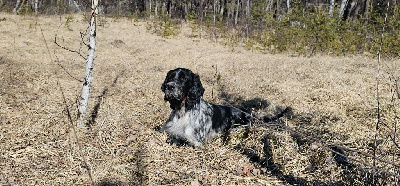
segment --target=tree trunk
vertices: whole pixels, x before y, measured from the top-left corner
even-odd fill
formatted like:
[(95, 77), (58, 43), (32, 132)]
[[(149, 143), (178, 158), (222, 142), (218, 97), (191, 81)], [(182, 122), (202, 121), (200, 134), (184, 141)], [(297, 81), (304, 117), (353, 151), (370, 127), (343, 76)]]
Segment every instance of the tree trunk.
[(365, 12), (364, 10), (365, 16), (365, 18), (368, 22), (369, 18), (369, 13), (370, 9), (369, 11), (370, 4), (370, 0), (366, 0), (365, 5)]
[(273, 5), (273, 3), (274, 5), (273, 0), (267, 0), (268, 6), (267, 4), (266, 11), (272, 11)]
[(161, 12), (162, 16), (164, 16), (166, 11), (166, 3), (164, 2), (162, 3)]
[(38, 6), (39, 0), (35, 0), (34, 6), (35, 14), (39, 13), (38, 12)]
[(346, 8), (348, 1), (349, 0), (342, 0), (341, 5), (339, 11), (339, 18), (343, 18), (344, 12)]
[(79, 118), (78, 125), (80, 127), (86, 127), (84, 123), (84, 119), (86, 114), (89, 100), (90, 91), (92, 79), (93, 63), (95, 57), (96, 37), (96, 20), (98, 12), (98, 0), (92, 0), (92, 16), (91, 16), (89, 32), (88, 34), (89, 38), (88, 53), (86, 62), (85, 73), (83, 83), (82, 90), (80, 98), (80, 103), (78, 113)]
[(330, 0), (329, 10), (329, 14), (332, 18), (333, 15), (334, 7), (335, 0)]
[(19, 10), (21, 6), (21, 0), (17, 0), (15, 8), (13, 10), (14, 13), (19, 11)]
[(290, 1), (291, 0), (287, 0), (287, 13), (291, 12)]
[(236, 12), (234, 22), (235, 25), (237, 25), (239, 10), (239, 0), (237, 0)]
[(279, 0), (276, 0), (276, 19), (278, 19), (280, 14), (280, 4)]
[(155, 0), (155, 16), (157, 19), (158, 15), (158, 2), (159, 1)]
[(151, 14), (152, 2), (153, 1), (149, 0), (149, 9), (148, 14), (149, 12), (149, 17), (151, 20)]

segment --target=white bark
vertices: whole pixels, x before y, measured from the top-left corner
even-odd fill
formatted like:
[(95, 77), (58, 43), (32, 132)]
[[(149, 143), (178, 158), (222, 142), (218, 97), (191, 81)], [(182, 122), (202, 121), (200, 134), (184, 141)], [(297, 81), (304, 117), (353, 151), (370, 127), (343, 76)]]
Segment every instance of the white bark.
[(214, 0), (213, 7), (213, 24), (215, 27), (216, 23), (216, 0)]
[(158, 4), (157, 0), (155, 0), (155, 17), (158, 17)]
[(162, 4), (162, 8), (161, 9), (162, 11), (161, 12), (162, 16), (167, 15), (165, 13), (166, 9), (166, 5), (164, 1)]
[(84, 81), (80, 98), (79, 113), (80, 118), (79, 116), (78, 126), (81, 127), (85, 127), (84, 123), (84, 119), (86, 114), (89, 100), (90, 91), (92, 79), (93, 63), (95, 57), (96, 37), (96, 19), (98, 12), (98, 0), (92, 0), (92, 14), (90, 23), (89, 34), (88, 33), (89, 39), (88, 53), (87, 57), (85, 70)]
[(250, 14), (250, 0), (248, 0), (246, 6), (246, 16), (248, 17)]
[(291, 0), (287, 0), (287, 11), (288, 13), (291, 12), (290, 1)]
[(21, 0), (17, 0), (15, 8), (13, 10), (14, 13), (19, 11), (21, 4)]
[(236, 8), (236, 12), (234, 21), (235, 25), (237, 24), (239, 11), (239, 0), (237, 0), (237, 2), (236, 6), (237, 4)]
[(348, 2), (348, 0), (342, 0), (341, 5), (339, 11), (339, 18), (342, 18), (344, 14), (344, 12)]
[(149, 0), (149, 17), (151, 20), (151, 14), (152, 2), (153, 1)]
[(34, 6), (35, 12), (36, 15), (38, 12), (38, 6), (39, 0), (35, 0)]
[(329, 13), (330, 17), (331, 16), (333, 15), (334, 7), (335, 0), (330, 0)]

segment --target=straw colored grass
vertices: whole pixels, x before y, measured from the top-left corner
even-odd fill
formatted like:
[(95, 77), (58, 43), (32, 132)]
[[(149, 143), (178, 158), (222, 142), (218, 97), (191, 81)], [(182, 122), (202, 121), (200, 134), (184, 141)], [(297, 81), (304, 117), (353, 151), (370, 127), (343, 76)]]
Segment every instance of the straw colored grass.
[[(180, 67), (188, 68), (199, 74), (206, 90), (204, 98), (212, 103), (240, 106), (257, 106), (257, 100), (265, 100), (262, 107), (253, 111), (265, 114), (273, 114), (276, 110), (290, 106), (294, 112), (280, 121), (310, 135), (338, 144), (371, 153), (376, 119), (376, 59), (360, 56), (344, 57), (317, 56), (308, 58), (266, 54), (237, 47), (233, 49), (210, 41), (190, 38), (190, 26), (184, 23), (179, 35), (169, 38), (162, 38), (146, 30), (147, 23), (123, 19), (102, 18), (102, 24), (98, 28), (94, 74), (87, 121), (91, 126), (90, 130), (76, 128), (69, 122), (66, 106), (76, 120), (76, 98), (80, 92), (81, 84), (65, 72), (55, 61), (59, 61), (72, 76), (81, 79), (84, 72), (84, 59), (73, 53), (57, 47), (53, 42), (56, 33), (59, 44), (74, 50), (80, 49), (80, 33), (88, 26), (81, 15), (73, 15), (72, 22), (65, 26), (65, 16), (50, 16), (28, 17), (0, 14), (0, 39), (0, 168), (0, 180), (2, 184), (39, 185), (58, 185), (105, 184), (131, 185), (146, 184), (201, 185), (205, 184), (276, 185), (299, 183), (310, 185), (314, 183), (346, 183), (361, 184), (362, 177), (352, 177), (336, 164), (330, 152), (281, 130), (260, 127), (252, 128), (247, 138), (245, 128), (240, 128), (231, 132), (229, 142), (224, 145), (221, 139), (216, 139), (202, 148), (179, 147), (165, 143), (167, 135), (157, 132), (152, 128), (162, 125), (169, 116), (170, 110), (168, 103), (164, 102), (160, 87), (168, 70)], [(383, 116), (393, 130), (393, 113), (390, 106), (391, 100), (389, 73), (399, 76), (399, 60), (386, 60), (384, 64), (380, 87)], [(400, 163), (399, 152), (387, 139), (388, 131), (382, 128), (379, 137), (382, 143), (379, 149), (380, 155), (388, 160), (396, 149), (395, 162)], [(368, 163), (373, 162), (356, 154), (349, 154)], [(82, 54), (86, 56), (86, 48), (82, 46)], [(45, 41), (49, 47), (49, 55)], [(64, 105), (63, 92), (66, 99)]]

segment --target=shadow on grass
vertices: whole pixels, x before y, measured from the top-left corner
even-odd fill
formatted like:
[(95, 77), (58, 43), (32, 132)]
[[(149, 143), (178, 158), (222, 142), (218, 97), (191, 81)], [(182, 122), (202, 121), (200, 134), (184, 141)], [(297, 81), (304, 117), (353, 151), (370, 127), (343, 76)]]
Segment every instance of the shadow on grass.
[[(244, 146), (240, 143), (233, 148), (238, 151), (244, 155), (253, 163), (257, 164), (261, 167), (266, 168), (271, 175), (276, 177), (282, 181), (288, 184), (295, 185), (311, 185), (305, 179), (301, 178), (291, 175), (283, 173), (280, 166), (274, 162), (273, 157), (273, 150), (270, 143), (269, 137), (265, 136), (262, 140), (263, 146), (262, 152), (264, 153), (263, 158), (252, 149)], [(243, 99), (242, 97), (227, 93), (222, 89), (220, 92), (220, 96), (223, 100), (224, 104), (231, 105), (235, 107), (239, 108), (246, 112), (250, 113), (250, 112), (268, 108), (271, 105), (269, 101), (260, 98), (256, 98), (248, 100)], [(229, 134), (227, 134), (222, 136), (224, 142), (229, 141)], [(274, 112), (276, 114), (283, 111), (282, 107), (277, 107)], [(249, 135), (247, 129), (243, 135), (246, 139)], [(293, 113), (290, 112), (285, 114), (289, 119)]]
[(139, 143), (136, 150), (132, 156), (128, 159), (129, 166), (125, 168), (127, 172), (128, 171), (130, 176), (127, 182), (123, 182), (118, 180), (114, 178), (106, 178), (95, 184), (97, 186), (114, 186), (143, 185), (148, 185), (148, 181), (149, 179), (147, 175), (148, 173), (146, 165), (146, 162), (144, 161), (146, 150), (145, 146), (141, 143)]
[(102, 103), (103, 97), (104, 99), (109, 90), (109, 87), (112, 88), (114, 88), (116, 85), (120, 76), (124, 75), (125, 71), (126, 70), (123, 70), (115, 77), (111, 85), (108, 87), (105, 87), (102, 92), (99, 96), (97, 96), (96, 100), (95, 105), (91, 114), (91, 118), (90, 119), (86, 125), (86, 126), (91, 127), (95, 122), (98, 115), (98, 112)]

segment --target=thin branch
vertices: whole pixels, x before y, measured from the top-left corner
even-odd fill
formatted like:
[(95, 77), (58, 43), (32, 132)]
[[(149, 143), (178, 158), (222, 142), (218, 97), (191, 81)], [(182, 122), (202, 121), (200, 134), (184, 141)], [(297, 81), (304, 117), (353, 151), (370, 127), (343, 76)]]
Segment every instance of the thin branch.
[[(382, 50), (383, 40), (385, 29), (386, 24), (387, 20), (387, 13), (386, 11), (384, 21), (382, 28), (382, 31), (380, 39), (380, 44), (379, 49), (377, 53), (378, 60), (377, 63), (377, 76), (376, 78), (377, 82), (376, 86), (377, 104), (377, 120), (375, 130), (374, 143), (374, 147), (373, 156), (374, 154), (373, 163), (373, 182), (375, 185), (375, 179), (376, 173), (375, 168), (376, 170), (376, 158), (377, 142), (377, 138), (379, 127), (379, 125), (381, 121), (381, 116), (379, 94), (379, 90), (380, 66), (381, 52)], [(389, 6), (390, 2), (388, 0), (387, 7), (387, 11), (388, 11)]]
[(82, 151), (82, 146), (78, 137), (72, 117), (72, 116), (67, 103), (66, 100), (66, 96), (65, 98), (64, 92), (60, 83), (58, 79), (57, 81), (57, 85), (59, 86), (62, 96), (63, 100), (64, 107), (65, 105), (65, 110), (67, 114), (68, 120), (71, 125), (72, 130), (77, 143), (78, 149), (80, 153), (84, 167), (88, 172), (89, 177), (92, 184), (93, 185), (94, 185), (93, 178), (91, 173), (91, 169)]
[[(49, 48), (43, 32), (43, 30), (40, 24), (38, 24), (39, 27), (41, 31), (42, 37), (45, 43), (46, 48), (51, 61), (53, 62), (52, 56), (50, 52), (50, 49)], [(14, 40), (15, 42), (15, 37)]]
[(59, 47), (70, 52), (75, 53), (76, 53), (81, 57), (86, 60), (86, 57), (84, 56), (80, 53), (80, 48), (79, 51), (73, 50), (68, 48), (64, 46), (61, 46), (57, 41), (57, 34), (55, 34), (54, 43)]
[(69, 76), (77, 81), (82, 83), (83, 81), (75, 77), (63, 66), (59, 60), (58, 56), (55, 54), (54, 54), (57, 60), (56, 61), (59, 66), (64, 70), (64, 72), (68, 74)]

